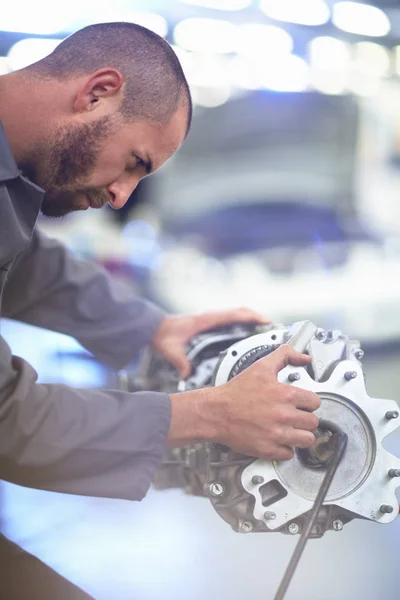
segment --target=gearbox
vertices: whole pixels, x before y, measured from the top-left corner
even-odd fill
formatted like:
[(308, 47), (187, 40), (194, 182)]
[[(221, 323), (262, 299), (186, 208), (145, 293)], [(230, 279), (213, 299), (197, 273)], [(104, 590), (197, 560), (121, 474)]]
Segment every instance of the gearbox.
[(300, 535), (306, 526), (335, 448), (335, 431), (339, 430), (347, 435), (347, 446), (325, 497), (315, 517), (307, 537), (322, 537), (327, 530), (341, 530), (351, 519), (360, 518), (386, 524), (397, 517), (398, 507), (395, 491), (400, 482), (400, 459), (383, 449), (382, 440), (397, 428), (400, 420), (398, 405), (394, 400), (372, 398), (368, 396), (361, 362), (363, 355), (359, 342), (351, 340), (339, 330), (325, 331), (309, 321), (302, 321), (289, 327), (282, 325), (251, 327), (239, 324), (194, 336), (186, 349), (192, 364), (192, 375), (184, 382), (172, 366), (151, 351), (146, 354), (138, 378), (124, 382), (131, 389), (151, 389), (170, 393), (224, 384), (259, 359), (267, 356), (281, 345), (290, 343), (297, 351), (311, 355), (311, 363), (306, 367), (287, 366), (278, 375), (278, 380), (313, 391), (320, 396), (321, 405), (316, 413), (320, 420), (315, 446), (308, 450), (296, 450), (292, 459), (285, 461), (269, 461), (239, 454), (220, 444), (200, 443), (168, 450), (152, 484), (158, 489), (181, 487), (189, 494), (208, 497), (217, 513), (237, 532), (278, 532)]

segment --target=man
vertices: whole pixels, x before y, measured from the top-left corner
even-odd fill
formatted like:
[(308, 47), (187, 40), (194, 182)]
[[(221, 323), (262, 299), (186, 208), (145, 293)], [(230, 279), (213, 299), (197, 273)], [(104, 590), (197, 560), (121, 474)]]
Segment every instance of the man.
[[(87, 27), (63, 41), (50, 56), (24, 69), (0, 78), (0, 281), (1, 315), (72, 335), (102, 361), (118, 369), (126, 364), (149, 342), (187, 377), (190, 371), (183, 345), (197, 332), (231, 322), (266, 322), (263, 317), (247, 309), (194, 316), (166, 316), (161, 310), (115, 282), (97, 266), (73, 259), (58, 243), (34, 232), (38, 213), (59, 217), (73, 211), (110, 205), (121, 209), (141, 178), (157, 170), (181, 147), (190, 126), (192, 109), (189, 88), (173, 49), (161, 38), (138, 25), (111, 23)], [(141, 500), (146, 493), (167, 445), (174, 446), (198, 440), (214, 440), (246, 454), (283, 460), (293, 457), (293, 447), (311, 447), (318, 420), (312, 412), (321, 404), (317, 395), (277, 382), (276, 374), (288, 363), (305, 366), (309, 359), (284, 346), (224, 386), (168, 396), (162, 393), (85, 390), (36, 383), (37, 374), (23, 359), (13, 356), (6, 342), (0, 337), (0, 478), (21, 485), (67, 493)], [(85, 597), (83, 593), (3, 538), (0, 551), (0, 587), (7, 590), (4, 598), (76, 599)]]

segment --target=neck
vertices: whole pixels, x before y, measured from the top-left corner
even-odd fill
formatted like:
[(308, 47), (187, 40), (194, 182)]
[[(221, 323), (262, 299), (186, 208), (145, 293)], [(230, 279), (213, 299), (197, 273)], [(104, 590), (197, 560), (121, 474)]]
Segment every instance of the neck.
[(46, 83), (38, 85), (24, 69), (0, 77), (0, 120), (3, 124), (10, 147), (18, 166), (22, 165), (26, 159), (27, 155), (32, 149), (40, 134), (48, 127), (48, 123), (41, 122), (37, 115), (49, 115), (48, 109), (40, 111), (40, 105), (47, 104)]

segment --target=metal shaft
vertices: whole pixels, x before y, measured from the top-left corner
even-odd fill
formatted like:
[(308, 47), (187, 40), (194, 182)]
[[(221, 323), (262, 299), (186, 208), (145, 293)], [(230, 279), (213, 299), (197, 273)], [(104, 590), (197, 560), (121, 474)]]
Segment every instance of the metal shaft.
[(292, 578), (317, 517), (320, 509), (326, 496), (334, 476), (342, 457), (347, 444), (348, 435), (341, 431), (337, 431), (333, 435), (338, 437), (337, 447), (336, 451), (328, 467), (315, 501), (307, 524), (302, 532), (287, 568), (285, 572), (278, 590), (275, 596), (274, 600), (283, 600), (285, 594), (290, 584)]

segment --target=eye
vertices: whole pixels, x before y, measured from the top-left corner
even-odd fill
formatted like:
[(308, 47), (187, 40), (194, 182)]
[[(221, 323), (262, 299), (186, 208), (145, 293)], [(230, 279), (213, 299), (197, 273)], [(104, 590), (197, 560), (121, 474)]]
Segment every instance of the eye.
[(141, 157), (136, 156), (135, 159), (136, 157), (136, 166), (145, 167), (146, 165), (145, 161), (140, 158)]
[(132, 163), (128, 165), (126, 170), (129, 172), (133, 172), (138, 168), (145, 168), (146, 164), (144, 160), (143, 160), (139, 157), (135, 155), (134, 154)]

